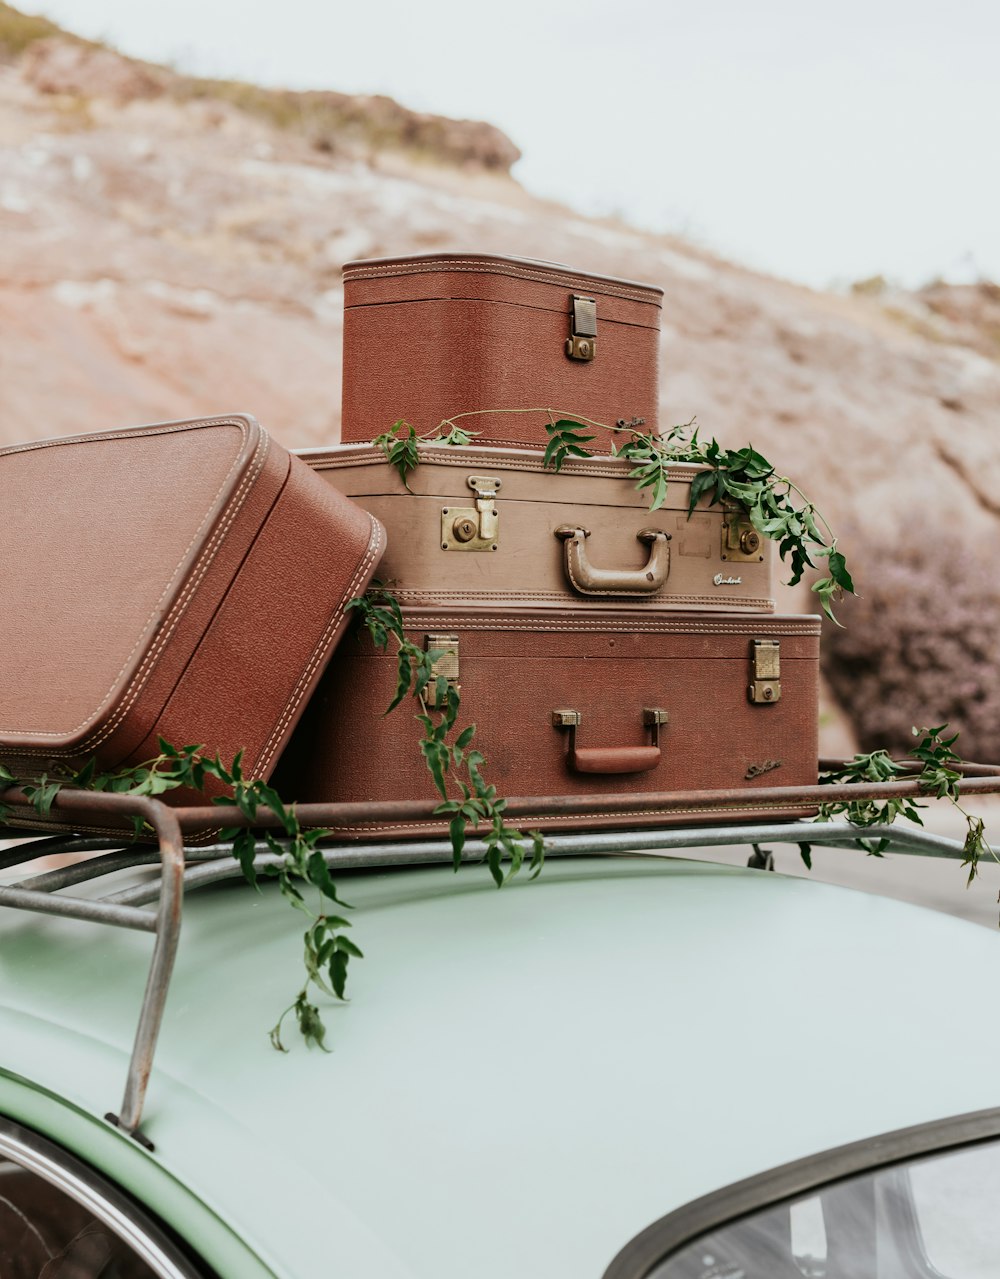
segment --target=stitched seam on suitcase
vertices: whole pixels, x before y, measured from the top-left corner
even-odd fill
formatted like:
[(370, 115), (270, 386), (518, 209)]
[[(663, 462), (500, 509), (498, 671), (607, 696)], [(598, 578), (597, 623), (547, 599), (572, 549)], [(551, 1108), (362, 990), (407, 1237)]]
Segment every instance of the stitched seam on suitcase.
[(770, 634), (811, 637), (819, 634), (819, 623), (800, 626), (782, 625), (766, 618), (757, 629), (749, 618), (738, 626), (699, 624), (695, 622), (675, 622), (666, 619), (656, 622), (638, 621), (623, 619), (619, 621), (603, 618), (581, 623), (543, 624), (539, 622), (514, 623), (504, 624), (495, 619), (484, 621), (469, 621), (467, 616), (425, 616), (419, 613), (404, 619), (408, 629), (421, 629), (433, 625), (449, 625), (461, 630), (514, 631), (544, 632), (555, 631), (598, 633), (604, 630), (642, 631), (687, 634), (731, 634), (749, 638), (754, 629), (766, 630)]
[(585, 278), (575, 274), (504, 269), (495, 262), (480, 260), (466, 260), (452, 262), (447, 260), (430, 263), (409, 264), (343, 271), (344, 283), (349, 281), (445, 272), (450, 273), (484, 273), (501, 275), (516, 279), (527, 279), (574, 288), (584, 284), (589, 291), (636, 300), (658, 308), (663, 307), (652, 289), (634, 289), (624, 285), (608, 287), (612, 282)]
[[(355, 302), (346, 309), (355, 314), (377, 308), (418, 307), (434, 303), (475, 303), (483, 306), (516, 308), (521, 311), (552, 315), (568, 318), (568, 312), (559, 306), (495, 298), (484, 298), (472, 295), (436, 294), (432, 296), (414, 298)], [(657, 335), (659, 331), (659, 323), (608, 317), (604, 315), (601, 323), (626, 329), (635, 328), (642, 332)], [(630, 335), (628, 341), (638, 340)]]
[[(483, 590), (478, 592), (438, 591), (415, 588), (409, 590), (393, 588), (393, 592), (400, 600), (409, 601), (460, 603), (481, 604), (487, 595), (491, 602), (496, 599), (536, 600), (563, 604), (572, 597), (564, 592)], [(728, 612), (738, 609), (773, 612), (776, 604), (772, 598), (754, 597), (731, 597), (723, 600), (707, 595), (664, 594), (629, 600), (629, 607), (644, 606), (648, 612), (663, 607), (668, 600), (673, 604), (701, 605)]]
[(99, 433), (70, 438), (60, 437), (29, 442), (0, 449), (0, 457), (53, 447), (65, 447), (78, 444), (98, 443), (109, 440), (124, 439), (167, 434), (209, 426), (222, 425), (233, 425), (239, 427), (245, 436), (245, 428), (236, 419), (224, 417), (223, 418), (198, 420), (191, 422), (171, 423), (155, 428), (149, 427), (126, 429), (117, 432)]
[[(542, 474), (555, 474), (550, 467), (543, 466), (539, 460), (513, 459), (477, 452), (464, 457), (465, 446), (455, 446), (454, 451), (420, 451), (421, 464), (431, 463), (469, 467), (497, 467), (505, 471), (519, 471)], [(297, 455), (315, 471), (332, 470), (361, 465), (388, 465), (384, 455), (373, 451), (367, 456), (313, 458), (298, 450)], [(588, 466), (566, 461), (559, 470), (561, 475), (628, 480), (627, 466), (619, 464), (612, 466), (599, 464), (609, 459), (597, 457), (596, 465)], [(688, 470), (668, 469), (667, 478), (671, 483), (690, 485), (696, 469), (693, 465)], [(523, 447), (524, 441), (497, 441), (493, 444)], [(417, 494), (423, 496), (445, 498), (446, 494)], [(365, 445), (352, 446), (348, 445), (344, 448), (365, 448)], [(702, 507), (695, 513), (704, 513)]]
[(352, 579), (336, 606), (325, 631), (314, 651), (310, 662), (293, 691), (282, 715), (260, 753), (255, 766), (256, 769), (266, 769), (280, 742), (281, 737), (305, 694), (316, 670), (326, 655), (330, 642), (338, 627), (346, 627), (348, 620), (343, 608), (345, 602), (354, 597), (360, 583), (366, 580), (373, 560), (377, 560), (378, 555), (384, 544), (385, 535), (381, 525), (373, 517), (369, 516), (371, 524), (367, 550)]
[[(115, 731), (140, 693), (150, 669), (171, 636), (195, 591), (211, 566), (229, 528), (241, 509), (264, 464), (269, 446), (268, 434), (261, 427), (259, 442), (253, 458), (224, 518), (207, 544), (200, 563), (164, 621), (156, 640), (132, 680), (123, 701), (103, 729), (95, 730), (76, 746), (66, 750), (72, 755), (97, 746)], [(143, 641), (140, 636), (101, 702), (88, 718), (100, 713), (113, 694), (115, 685)], [(167, 587), (157, 604), (167, 595), (187, 554), (195, 544), (211, 513), (211, 507), (184, 553)], [(3, 732), (31, 732), (34, 736), (55, 738), (79, 731), (83, 724), (59, 733), (3, 728)], [(212, 502), (213, 507), (226, 486), (239, 460), (237, 456)], [(26, 757), (53, 752), (25, 750), (19, 753)], [(143, 635), (157, 613), (155, 609), (143, 629)], [(235, 421), (239, 425), (245, 439), (247, 430)]]
[[(728, 805), (717, 805), (709, 804), (684, 808), (652, 808), (603, 812), (589, 812), (565, 815), (529, 814), (513, 819), (520, 825), (530, 821), (561, 822), (578, 822), (597, 819), (613, 819), (638, 817), (724, 813), (760, 812), (799, 810), (811, 811), (816, 809), (817, 804), (787, 800), (756, 804), (741, 801)], [(393, 823), (376, 824), (337, 825), (332, 828), (335, 832), (356, 833), (387, 833), (404, 829), (411, 830), (442, 829), (447, 825), (439, 820), (413, 821), (401, 820)], [(472, 831), (473, 839), (477, 835)]]

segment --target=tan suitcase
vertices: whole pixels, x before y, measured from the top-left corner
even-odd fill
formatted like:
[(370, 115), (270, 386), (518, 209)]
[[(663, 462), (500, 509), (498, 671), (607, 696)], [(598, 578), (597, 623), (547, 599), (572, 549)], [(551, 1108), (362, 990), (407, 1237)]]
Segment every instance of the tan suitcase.
[[(643, 615), (607, 609), (597, 611), (405, 609), (406, 633), (415, 644), (441, 652), (441, 670), (460, 687), (461, 705), (455, 731), (476, 724), (475, 746), (487, 757), (483, 775), (504, 797), (636, 794), (702, 790), (743, 792), (713, 811), (604, 811), (599, 804), (583, 815), (518, 820), (518, 825), (557, 829), (687, 824), (726, 820), (801, 816), (815, 807), (755, 803), (754, 790), (780, 785), (814, 785), (817, 777), (819, 617), (662, 614)], [(381, 654), (357, 631), (345, 637), (280, 763), (277, 786), (302, 802), (434, 800), (436, 793), (421, 754), (413, 698), (385, 716), (397, 682), (393, 649)], [(357, 837), (416, 836), (444, 830), (441, 820), (382, 825), (373, 821), (344, 832)]]
[(241, 749), (246, 776), (267, 778), (346, 624), (345, 603), (365, 590), (385, 547), (382, 527), (273, 441), (251, 416), (235, 415), (36, 442), (0, 450), (0, 505), (3, 511), (3, 559), (0, 563), (0, 761), (21, 778), (77, 767), (92, 758), (105, 770), (144, 761), (158, 754), (158, 736), (178, 747), (197, 743), (228, 761)]
[(300, 455), (320, 475), (376, 516), (389, 531), (389, 547), (379, 574), (405, 606), (572, 607), (627, 604), (650, 612), (664, 609), (768, 612), (774, 609), (771, 580), (773, 543), (757, 534), (741, 511), (709, 505), (706, 498), (688, 519), (689, 484), (699, 467), (681, 464), (671, 470), (665, 506), (650, 512), (648, 490), (637, 491), (627, 461), (605, 457), (569, 459), (558, 474), (544, 467), (540, 450), (422, 445), (419, 464), (408, 476), (409, 491), (379, 450), (359, 445), (301, 451)]
[[(555, 263), (485, 254), (434, 254), (350, 262), (344, 267), (343, 442), (367, 442), (404, 418), (422, 435), (436, 430), (444, 418), (472, 410), (551, 409), (564, 418), (584, 415), (604, 423), (643, 421), (648, 432), (656, 429), (658, 401), (659, 326), (663, 292), (659, 287), (583, 272)], [(491, 413), (462, 420), (462, 426), (481, 433), (481, 443), (545, 446), (547, 413)]]

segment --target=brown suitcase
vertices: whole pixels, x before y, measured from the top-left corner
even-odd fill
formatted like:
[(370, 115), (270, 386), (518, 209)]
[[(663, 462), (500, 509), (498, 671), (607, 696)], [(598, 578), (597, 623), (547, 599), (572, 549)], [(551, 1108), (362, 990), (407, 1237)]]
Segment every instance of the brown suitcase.
[[(350, 262), (344, 267), (343, 442), (368, 442), (403, 418), (422, 435), (435, 431), (444, 420), (469, 411), (551, 409), (560, 417), (584, 416), (606, 424), (641, 422), (652, 432), (657, 422), (659, 334), (662, 288), (582, 272), (554, 263), (491, 255), (438, 254)], [(459, 425), (478, 433), (480, 443), (537, 446), (546, 443), (546, 412), (492, 412), (462, 419)]]
[(93, 756), (105, 770), (155, 757), (159, 735), (178, 747), (198, 742), (227, 760), (243, 749), (246, 776), (267, 778), (346, 624), (345, 604), (369, 583), (385, 547), (382, 526), (272, 441), (252, 417), (238, 415), (37, 442), (0, 450), (0, 504), (3, 510), (4, 551), (0, 583), (0, 760), (17, 776), (78, 766)]
[[(442, 651), (442, 672), (459, 683), (462, 701), (456, 729), (476, 724), (475, 746), (487, 757), (483, 775), (504, 797), (638, 794), (695, 790), (742, 791), (747, 802), (713, 811), (603, 812), (599, 806), (585, 816), (518, 820), (519, 826), (553, 829), (655, 826), (725, 820), (804, 816), (815, 808), (754, 803), (754, 790), (776, 785), (815, 785), (817, 767), (819, 617), (674, 614), (643, 615), (611, 610), (590, 613), (548, 610), (473, 611), (423, 609), (404, 612), (408, 636), (419, 645)], [(346, 636), (281, 761), (278, 784), (304, 802), (433, 800), (436, 794), (418, 747), (420, 728), (406, 703), (384, 717), (395, 687), (395, 657), (375, 651), (365, 635)], [(445, 830), (439, 821), (419, 821), (406, 824), (363, 824), (342, 832), (357, 837), (415, 837)]]
[(689, 484), (700, 468), (682, 463), (671, 469), (665, 505), (650, 513), (648, 490), (637, 491), (627, 461), (610, 457), (567, 460), (558, 474), (544, 467), (541, 451), (475, 447), (421, 446), (421, 462), (407, 477), (410, 492), (379, 450), (359, 445), (304, 451), (299, 455), (330, 482), (378, 517), (389, 531), (390, 545), (379, 574), (403, 605), (461, 607), (606, 606), (627, 603), (643, 610), (676, 609), (774, 611), (771, 580), (773, 543), (757, 534), (741, 511), (708, 505), (708, 496), (688, 519)]

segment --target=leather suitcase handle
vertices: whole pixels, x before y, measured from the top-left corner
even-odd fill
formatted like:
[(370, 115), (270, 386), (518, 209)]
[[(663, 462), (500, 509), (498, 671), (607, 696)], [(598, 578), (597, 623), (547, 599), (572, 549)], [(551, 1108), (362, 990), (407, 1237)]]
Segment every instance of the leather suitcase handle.
[(670, 534), (658, 529), (643, 529), (636, 534), (637, 538), (651, 547), (646, 566), (636, 570), (623, 570), (599, 568), (589, 564), (586, 552), (585, 541), (591, 534), (581, 527), (566, 525), (556, 529), (554, 534), (564, 542), (564, 569), (568, 582), (577, 592), (587, 595), (609, 595), (652, 594), (661, 589), (667, 580), (670, 567)]
[(661, 749), (657, 746), (634, 746), (630, 747), (608, 747), (576, 748), (568, 753), (569, 766), (575, 772), (589, 774), (615, 774), (649, 772), (661, 762)]
[(643, 723), (651, 729), (652, 744), (647, 746), (595, 747), (579, 748), (575, 738), (582, 719), (581, 713), (572, 709), (552, 711), (552, 722), (555, 728), (568, 730), (567, 764), (572, 771), (585, 774), (618, 774), (647, 772), (657, 767), (661, 761), (660, 728), (668, 723), (669, 717), (667, 711), (657, 708), (644, 708)]

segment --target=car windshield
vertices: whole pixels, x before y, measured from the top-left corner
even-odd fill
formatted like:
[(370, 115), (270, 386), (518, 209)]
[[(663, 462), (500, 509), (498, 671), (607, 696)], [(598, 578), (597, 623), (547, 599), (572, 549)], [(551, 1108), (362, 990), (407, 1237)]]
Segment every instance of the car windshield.
[(994, 1140), (843, 1179), (791, 1201), (750, 1214), (701, 1237), (648, 1270), (649, 1279), (987, 1279), (996, 1279), (1000, 1272), (1000, 1141)]

